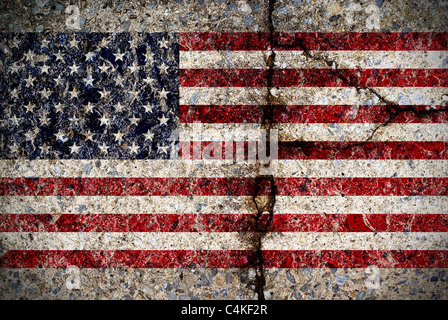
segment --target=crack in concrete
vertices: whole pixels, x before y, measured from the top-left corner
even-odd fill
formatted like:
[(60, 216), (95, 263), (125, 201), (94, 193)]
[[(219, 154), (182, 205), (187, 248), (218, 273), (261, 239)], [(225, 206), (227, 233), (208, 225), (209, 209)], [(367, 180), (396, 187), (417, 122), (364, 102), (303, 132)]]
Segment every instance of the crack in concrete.
[[(263, 175), (259, 172), (264, 168), (269, 168), (271, 161), (265, 164), (261, 163), (258, 158), (257, 163), (257, 176), (255, 181), (256, 185), (254, 194), (252, 198), (256, 210), (254, 223), (255, 237), (253, 240), (255, 255), (254, 267), (255, 271), (254, 290), (257, 294), (258, 300), (266, 300), (264, 295), (266, 280), (264, 270), (264, 260), (262, 248), (262, 241), (269, 231), (269, 227), (273, 218), (277, 190), (276, 189), (275, 180), (273, 175)], [(274, 27), (272, 17), (275, 6), (275, 0), (269, 0), (268, 6), (267, 23), (269, 36), (268, 40), (270, 53), (266, 61), (267, 71), (266, 106), (259, 105), (259, 110), (261, 115), (260, 120), (261, 128), (266, 131), (266, 155), (271, 153), (270, 141), (273, 115), (271, 106), (274, 104), (274, 98), (271, 92), (276, 55), (273, 49), (274, 31)], [(261, 186), (265, 187), (263, 182), (268, 182), (269, 194), (267, 203), (262, 204), (262, 198), (260, 199)], [(267, 221), (264, 217), (268, 214)]]
[(375, 89), (367, 86), (360, 86), (352, 81), (344, 75), (342, 69), (338, 69), (334, 60), (330, 60), (323, 56), (317, 56), (313, 55), (300, 38), (294, 38), (293, 42), (289, 44), (284, 44), (278, 43), (277, 39), (274, 37), (271, 43), (275, 44), (275, 48), (283, 48), (281, 49), (295, 48), (299, 47), (304, 53), (306, 57), (312, 60), (325, 63), (330, 69), (328, 71), (337, 77), (350, 88), (355, 88), (358, 93), (362, 90), (369, 91), (379, 99), (383, 103), (387, 106), (387, 111), (389, 115), (389, 120), (380, 124), (374, 129), (369, 137), (364, 141), (371, 141), (378, 130), (379, 129), (388, 125), (401, 113), (406, 112), (412, 112), (418, 116), (431, 114), (435, 113), (446, 112), (448, 111), (448, 107), (446, 108), (432, 109), (424, 111), (419, 110), (414, 106), (408, 106), (405, 108), (401, 108), (399, 104), (389, 100), (376, 91)]
[[(276, 0), (269, 0), (267, 14), (268, 40), (270, 53), (266, 62), (267, 71), (266, 105), (259, 105), (260, 119), (261, 128), (266, 130), (266, 147), (269, 152), (270, 144), (271, 129), (273, 128), (273, 117), (272, 106), (282, 103), (272, 94), (271, 89), (274, 88), (273, 83), (273, 75), (275, 66), (276, 54), (275, 49), (301, 48), (307, 58), (315, 61), (324, 62), (329, 68), (329, 72), (333, 74), (349, 87), (354, 88), (359, 95), (362, 89), (371, 93), (387, 106), (388, 120), (375, 127), (370, 135), (365, 141), (371, 141), (379, 129), (388, 125), (394, 121), (401, 113), (410, 112), (418, 116), (428, 115), (448, 111), (448, 107), (436, 109), (420, 110), (415, 106), (400, 107), (398, 103), (389, 100), (376, 91), (375, 89), (367, 86), (361, 86), (353, 82), (357, 79), (349, 79), (343, 73), (342, 69), (338, 69), (335, 62), (326, 58), (325, 56), (317, 56), (313, 55), (300, 38), (294, 38), (294, 42), (290, 44), (285, 44), (279, 43), (275, 33), (275, 29), (273, 21), (273, 13), (275, 9)], [(275, 183), (275, 179), (273, 175), (260, 175), (260, 169), (263, 164), (257, 160), (257, 171), (256, 186), (252, 201), (255, 206), (255, 216), (253, 228), (255, 235), (252, 240), (254, 245), (255, 256), (254, 260), (255, 280), (250, 283), (254, 285), (254, 290), (257, 294), (259, 300), (265, 300), (264, 294), (266, 282), (264, 266), (263, 248), (262, 250), (263, 240), (269, 231), (269, 228), (273, 218), (277, 192)], [(267, 181), (270, 192), (267, 203), (262, 204), (259, 193), (264, 182)], [(354, 145), (364, 143), (361, 141), (347, 143), (346, 147), (338, 147), (339, 150), (353, 147)], [(376, 232), (364, 215), (362, 216), (367, 226)], [(300, 143), (303, 141), (297, 140), (292, 142)], [(270, 162), (263, 166), (269, 167)], [(305, 146), (299, 149), (305, 151)], [(267, 221), (264, 217), (268, 214)]]

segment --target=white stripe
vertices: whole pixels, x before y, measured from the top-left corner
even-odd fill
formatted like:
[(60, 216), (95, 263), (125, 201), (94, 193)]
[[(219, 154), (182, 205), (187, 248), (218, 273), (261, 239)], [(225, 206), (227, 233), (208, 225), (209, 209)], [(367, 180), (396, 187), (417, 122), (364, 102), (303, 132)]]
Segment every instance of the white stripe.
[[(276, 123), (271, 128), (278, 130), (278, 140), (283, 141), (363, 141), (368, 139), (375, 141), (448, 141), (448, 124), (420, 123), (391, 123), (387, 125), (383, 125), (374, 123), (334, 123), (330, 124), (322, 123)], [(201, 140), (208, 141), (255, 141), (259, 139), (260, 134), (265, 134), (260, 130), (261, 126), (258, 124), (236, 123), (185, 123), (180, 125), (180, 140), (184, 141), (191, 140), (197, 141)]]
[(208, 141), (254, 141), (258, 140), (260, 134), (261, 124), (252, 123), (248, 124), (246, 123), (180, 123), (179, 139), (182, 141), (201, 141), (199, 140)]
[[(249, 250), (252, 246), (248, 234), (243, 234), (223, 232), (205, 233), (176, 232), (136, 233), (119, 232), (107, 233), (88, 232), (68, 233), (49, 233), (45, 232), (31, 233), (8, 233), (1, 233), (2, 246), (4, 250)], [(263, 250), (270, 250), (443, 250), (447, 248), (448, 242), (448, 233), (402, 233), (398, 232), (388, 233), (358, 232), (318, 233), (312, 232), (288, 233), (270, 233), (263, 239)]]
[(291, 232), (285, 233), (269, 233), (263, 240), (263, 249), (266, 250), (446, 250), (448, 245), (448, 233), (418, 233), (382, 232), (378, 233), (360, 232), (353, 233), (349, 232), (331, 232), (327, 233), (305, 232), (299, 232), (295, 233)]
[[(243, 161), (230, 165), (228, 160), (140, 160), (21, 160), (0, 160), (0, 171), (3, 177), (13, 178), (22, 177), (174, 177), (256, 177), (257, 173), (256, 165)], [(269, 168), (263, 168), (276, 177), (448, 177), (448, 160), (392, 160), (386, 159), (384, 160), (272, 160)]]
[[(147, 213), (176, 214), (191, 214), (195, 213), (212, 214), (241, 213), (247, 214), (256, 212), (251, 196), (228, 197), (224, 196), (196, 196), (192, 197), (180, 196), (153, 196), (149, 197), (139, 196), (80, 196), (66, 197), (48, 196), (44, 197), (22, 196), (1, 196), (0, 213), (10, 214), (31, 213), (37, 214), (54, 213), (100, 213), (123, 214)], [(448, 197), (444, 196), (313, 196), (283, 196), (277, 195), (274, 212), (279, 214), (298, 213), (335, 213), (353, 214), (366, 213), (378, 213), (441, 214), (448, 214)]]
[(250, 249), (250, 243), (237, 233), (232, 233), (224, 232), (220, 233), (168, 232), (137, 232), (133, 233), (123, 232), (79, 232), (75, 233), (65, 232), (52, 233), (47, 232), (27, 233), (12, 233), (7, 232), (0, 234), (3, 250), (232, 250), (230, 249), (241, 250)]
[(303, 214), (310, 213), (347, 214), (374, 213), (397, 214), (443, 214), (448, 213), (448, 197), (442, 196), (343, 196), (276, 196), (276, 200), (274, 213), (292, 213)]
[(256, 171), (255, 165), (246, 163), (242, 163), (234, 164), (229, 161), (209, 160), (117, 160), (27, 160), (0, 160), (0, 173), (1, 177), (174, 177), (256, 177)]
[[(272, 103), (282, 105), (335, 105), (340, 104), (353, 105), (386, 104), (380, 98), (369, 90), (365, 89), (328, 87), (319, 88), (315, 87), (282, 87), (270, 89), (274, 97)], [(249, 87), (245, 88), (233, 87), (180, 87), (180, 95), (179, 104), (184, 105), (252, 105), (266, 104), (267, 88), (263, 87), (257, 88)], [(445, 102), (448, 94), (448, 88), (440, 87), (417, 87), (413, 88), (409, 87), (400, 88), (396, 87), (372, 87), (371, 89), (384, 98), (393, 103), (403, 105), (439, 105)]]
[[(344, 51), (309, 51), (310, 55), (316, 59), (311, 59), (301, 51), (275, 51), (275, 67), (280, 68), (333, 68), (332, 64), (328, 65), (326, 61), (334, 62), (336, 68), (359, 68), (363, 69), (398, 68), (418, 69), (429, 68), (447, 68), (448, 51)], [(270, 51), (180, 51), (179, 59), (180, 69), (194, 69), (209, 68), (233, 69), (267, 68), (267, 60), (271, 53)]]
[(271, 170), (276, 177), (448, 177), (448, 161), (444, 160), (275, 160), (271, 162)]
[(248, 196), (235, 197), (219, 196), (197, 196), (193, 197), (181, 196), (170, 196), (166, 197), (160, 196), (71, 196), (64, 197), (50, 196), (41, 197), (26, 196), (5, 196), (0, 198), (1, 203), (0, 208), (0, 213), (92, 213), (114, 213), (118, 214), (149, 213), (175, 214), (208, 213), (251, 213), (255, 212), (252, 206), (252, 198)]
[(279, 140), (288, 141), (303, 141), (307, 140), (312, 141), (364, 141), (368, 139), (375, 141), (448, 141), (448, 124), (436, 123), (390, 123), (385, 125), (374, 123), (334, 123), (330, 124), (322, 123), (283, 123), (281, 124), (274, 124), (273, 128), (279, 130)]

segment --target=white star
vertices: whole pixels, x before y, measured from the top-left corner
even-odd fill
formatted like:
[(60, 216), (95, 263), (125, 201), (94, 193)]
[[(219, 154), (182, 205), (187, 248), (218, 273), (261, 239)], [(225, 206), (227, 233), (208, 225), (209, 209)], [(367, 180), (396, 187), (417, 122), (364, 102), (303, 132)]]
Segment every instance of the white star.
[(137, 123), (142, 119), (140, 118), (136, 118), (134, 114), (132, 118), (129, 118), (129, 119), (131, 122), (130, 126), (131, 124), (131, 126), (133, 125), (137, 125)]
[(159, 154), (160, 152), (167, 153), (167, 150), (169, 146), (167, 145), (168, 146), (163, 146), (159, 144), (157, 146)]
[(58, 112), (62, 112), (62, 107), (64, 106), (60, 105), (62, 104), (58, 102), (55, 106), (54, 104), (54, 107), (57, 113)]
[(45, 145), (39, 146), (40, 151), (41, 149), (41, 154), (47, 154), (49, 153), (49, 149), (50, 147), (44, 144)]
[(49, 56), (47, 55), (39, 55), (38, 58), (39, 58), (38, 62), (43, 62), (45, 63), (48, 59), (49, 61)]
[(92, 102), (88, 102), (88, 103), (85, 107), (85, 112), (88, 113), (92, 112), (92, 111), (94, 107), (91, 103)]
[(110, 148), (105, 144), (103, 143), (102, 145), (98, 146), (100, 150), (104, 153), (107, 153), (107, 149)]
[(59, 50), (58, 53), (55, 54), (56, 58), (56, 62), (57, 61), (59, 60), (64, 61), (63, 58), (62, 54), (61, 54)]
[(120, 102), (118, 102), (114, 107), (116, 111), (117, 112), (121, 112), (124, 108), (123, 104), (122, 106)]
[(158, 94), (160, 94), (160, 98), (164, 98), (165, 99), (167, 98), (167, 94), (171, 92), (167, 91), (165, 91), (164, 87), (161, 92)]
[(14, 98), (18, 98), (16, 99), (20, 98), (18, 96), (18, 92), (17, 88), (16, 88), (12, 90), (11, 93), (11, 97)]
[(48, 99), (51, 94), (51, 91), (49, 90), (46, 89), (48, 88), (44, 88), (44, 89), (40, 91), (40, 93), (42, 96), (42, 98), (46, 98)]
[(77, 66), (74, 62), (72, 66), (69, 66), (70, 71), (71, 69), (70, 75), (72, 75), (74, 73), (78, 73), (78, 69), (81, 67)]
[(74, 47), (78, 47), (77, 46), (79, 42), (80, 41), (76, 40), (76, 38), (74, 38), (69, 42), (72, 48)]
[(105, 47), (108, 45), (109, 41), (106, 37), (105, 38), (104, 37), (99, 45), (100, 48)]
[(149, 103), (143, 106), (145, 110), (145, 112), (149, 112), (148, 113), (152, 112), (152, 105), (150, 105)]
[(15, 142), (13, 145), (9, 147), (12, 154), (13, 153), (19, 153), (19, 148), (17, 144)]
[(47, 47), (48, 49), (48, 45), (50, 41), (46, 39), (44, 39), (40, 42), (42, 43), (41, 46), (42, 47)]
[(148, 130), (147, 133), (143, 134), (145, 137), (145, 141), (148, 140), (152, 140), (154, 136), (154, 133), (150, 132), (150, 130)]
[(115, 59), (115, 61), (119, 61), (117, 60), (123, 61), (123, 58), (125, 54), (124, 53), (120, 53), (116, 52), (118, 53), (114, 53)]
[(48, 112), (46, 111), (42, 111), (42, 116), (41, 114), (40, 121), (41, 125), (48, 125), (48, 121), (51, 119), (47, 118), (47, 116)]
[(157, 42), (159, 43), (161, 48), (165, 48), (168, 49), (168, 46), (167, 46), (169, 42), (165, 39), (163, 39), (160, 41)]
[(119, 130), (118, 132), (113, 134), (115, 136), (115, 140), (118, 142), (122, 141), (122, 139), (124, 135), (124, 133), (121, 133)]
[(20, 66), (17, 62), (15, 63), (11, 66), (9, 67), (11, 71), (9, 72), (12, 73), (18, 73), (18, 72), (20, 68)]
[(166, 118), (164, 114), (163, 114), (161, 118), (158, 118), (158, 119), (160, 123), (161, 124), (159, 125), (166, 124), (169, 119), (170, 118)]
[(26, 87), (28, 87), (32, 86), (34, 81), (35, 81), (35, 78), (30, 75), (29, 75), (27, 79), (25, 79), (26, 85)]
[(80, 119), (76, 117), (76, 115), (74, 115), (74, 116), (69, 118), (70, 122), (74, 123), (79, 121)]
[(25, 60), (28, 61), (34, 61), (35, 54), (33, 52), (29, 51), (25, 54), (24, 53)]
[(71, 149), (71, 153), (78, 153), (78, 152), (81, 147), (76, 145), (76, 143), (75, 143), (70, 147), (69, 148)]
[(60, 131), (59, 131), (53, 135), (57, 136), (56, 137), (56, 141), (61, 140), (63, 142), (67, 141), (68, 140), (64, 133)]
[(79, 92), (75, 87), (70, 91), (69, 92), (69, 93), (71, 97), (70, 97), (71, 99), (76, 98), (78, 98), (78, 94)]
[(90, 61), (89, 60), (93, 62), (93, 59), (96, 54), (95, 52), (90, 52), (86, 54), (86, 61)]
[(89, 140), (93, 141), (93, 137), (94, 135), (90, 130), (82, 135), (85, 136), (85, 140), (87, 141)]
[(50, 67), (46, 65), (42, 65), (44, 66), (40, 66), (41, 70), (41, 73), (45, 73), (48, 74), (48, 71)]
[(25, 106), (25, 107), (27, 111), (28, 112), (32, 113), (35, 107), (35, 105), (30, 102), (27, 103), (29, 104)]
[(170, 67), (168, 66), (163, 62), (162, 65), (159, 66), (160, 72), (163, 74), (167, 74), (167, 69)]
[(131, 154), (135, 154), (133, 153), (137, 154), (139, 149), (140, 149), (140, 147), (136, 145), (135, 146), (135, 142), (133, 142), (132, 146), (129, 147), (130, 151)]
[(110, 123), (110, 118), (107, 118), (105, 114), (102, 114), (104, 115), (100, 118), (99, 119), (101, 123), (100, 122), (100, 126), (103, 125), (108, 126)]
[(13, 48), (19, 48), (20, 42), (20, 40), (19, 40), (15, 38), (14, 38), (12, 42), (13, 42), (12, 47)]
[(106, 91), (104, 87), (102, 91), (99, 91), (100, 95), (101, 95), (101, 99), (108, 97), (109, 93), (109, 91)]
[(149, 77), (146, 78), (142, 80), (147, 84), (151, 85), (151, 87), (154, 82), (156, 80)]
[(154, 56), (154, 54), (153, 53), (149, 51), (149, 48), (148, 50), (145, 54), (145, 61), (148, 62), (153, 62)]
[(118, 76), (115, 78), (115, 82), (117, 86), (123, 86), (123, 83), (124, 79), (122, 77)]
[(130, 48), (136, 48), (137, 46), (137, 40), (134, 38), (130, 39), (132, 40), (127, 40), (130, 44)]
[(87, 86), (89, 85), (93, 87), (93, 82), (94, 80), (91, 74), (87, 74), (89, 75), (86, 77), (84, 82), (86, 83), (86, 87)]
[(129, 67), (130, 73), (134, 73), (134, 72), (138, 71), (138, 66), (134, 63), (133, 65)]
[(139, 91), (133, 90), (129, 90), (128, 93), (130, 94), (130, 98), (136, 98), (138, 95)]
[(55, 82), (63, 87), (64, 87), (63, 79), (62, 79), (60, 75), (57, 77), (59, 78), (55, 78), (53, 79)]
[(19, 124), (19, 122), (23, 119), (21, 118), (16, 118), (18, 117), (14, 114), (12, 118), (11, 118), (13, 125), (14, 123), (17, 127)]
[(109, 68), (109, 66), (108, 66), (103, 63), (102, 66), (99, 66), (99, 69), (101, 69), (101, 72), (108, 73), (107, 71)]
[(26, 141), (34, 141), (35, 138), (37, 134), (35, 131), (28, 131), (23, 135), (25, 135)]

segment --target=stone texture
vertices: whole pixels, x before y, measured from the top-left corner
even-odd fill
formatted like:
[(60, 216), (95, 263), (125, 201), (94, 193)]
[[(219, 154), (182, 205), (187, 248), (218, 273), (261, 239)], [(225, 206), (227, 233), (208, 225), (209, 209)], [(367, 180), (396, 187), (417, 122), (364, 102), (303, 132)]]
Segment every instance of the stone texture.
[[(247, 32), (267, 31), (300, 32), (361, 32), (374, 31), (389, 32), (446, 32), (448, 28), (448, 1), (442, 1), (374, 1), (278, 0), (273, 2), (272, 14), (269, 18), (269, 4), (267, 0), (246, 1), (228, 0), (134, 1), (103, 1), (83, 0), (79, 2), (78, 27), (74, 28), (70, 23), (76, 12), (66, 13), (67, 3), (62, 1), (5, 0), (0, 3), (0, 32), (69, 32), (73, 31), (90, 32), (186, 32), (240, 31)], [(107, 269), (0, 269), (0, 299), (133, 299), (137, 300), (150, 299), (184, 300), (205, 299), (258, 299), (261, 294), (266, 299), (351, 299), (355, 300), (380, 299), (448, 299), (448, 269), (343, 269), (329, 268), (307, 269), (264, 269), (266, 284), (261, 292), (255, 285), (258, 275), (254, 269), (137, 269), (115, 270)], [(87, 160), (72, 165), (70, 169), (74, 176), (82, 174), (94, 176), (98, 174), (108, 177), (136, 172), (132, 165), (116, 166), (110, 170)], [(333, 53), (318, 53), (312, 57), (300, 57), (311, 67), (328, 67), (328, 62), (340, 59), (338, 67), (352, 67), (345, 60)], [(381, 100), (377, 95), (356, 90), (350, 97), (356, 100)], [(233, 204), (235, 209), (259, 214), (251, 201), (246, 199), (244, 203)], [(363, 56), (350, 59), (354, 65), (364, 63), (371, 67), (388, 61), (372, 61)], [(397, 53), (396, 59), (403, 59), (420, 67), (425, 59), (408, 57), (405, 53)], [(81, 213), (89, 212), (94, 205), (92, 201), (88, 204), (76, 203), (70, 208)], [(393, 102), (410, 101), (401, 88), (397, 95), (391, 95)], [(20, 176), (26, 168), (19, 168), (13, 163), (6, 168), (2, 168), (2, 173), (13, 170)], [(219, 176), (233, 175), (235, 168), (226, 168), (212, 173)], [(195, 89), (189, 100), (193, 103), (201, 102), (204, 97)], [(145, 174), (151, 176), (154, 172), (171, 171), (162, 165), (155, 167)], [(218, 51), (216, 61), (228, 62), (228, 58)], [(252, 97), (266, 99), (264, 92), (255, 91)], [(268, 56), (263, 56), (259, 68), (268, 65)], [(244, 174), (249, 175), (257, 168), (250, 166), (244, 169)], [(232, 95), (235, 90), (224, 88), (223, 95)], [(40, 168), (44, 175), (52, 175), (48, 168)], [(204, 203), (193, 203), (199, 213)], [(121, 210), (116, 204), (105, 210)], [(247, 61), (232, 61), (236, 65), (244, 65)], [(143, 207), (137, 201), (134, 205), (136, 211)], [(36, 199), (32, 205), (39, 206), (40, 199)], [(439, 57), (445, 68), (447, 60)], [(440, 98), (439, 91), (434, 90), (434, 95)], [(263, 207), (269, 207), (269, 201), (265, 201)], [(340, 102), (348, 96), (337, 97)], [(340, 126), (332, 125), (332, 129), (338, 130)], [(213, 208), (217, 209), (223, 206), (218, 203)], [(269, 95), (277, 96), (274, 89)], [(187, 169), (190, 173), (200, 169)], [(57, 171), (67, 170), (56, 166)], [(179, 208), (186, 204), (181, 203), (175, 208)], [(344, 173), (350, 175), (352, 168)], [(10, 204), (1, 203), (5, 208)]]

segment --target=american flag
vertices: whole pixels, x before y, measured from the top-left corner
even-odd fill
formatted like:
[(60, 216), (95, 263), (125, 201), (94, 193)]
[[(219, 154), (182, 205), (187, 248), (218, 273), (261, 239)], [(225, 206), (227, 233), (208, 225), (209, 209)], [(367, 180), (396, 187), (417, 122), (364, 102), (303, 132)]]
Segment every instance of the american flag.
[[(4, 33), (1, 37), (1, 101), (0, 196), (1, 268), (179, 268), (368, 268), (448, 268), (448, 177), (447, 85), (448, 41), (447, 33), (240, 33), (51, 33)], [(225, 159), (228, 144), (233, 158), (239, 141), (254, 141), (267, 118), (270, 132), (278, 131), (278, 158), (270, 161), (272, 175), (260, 175), (255, 163)], [(176, 142), (182, 152), (192, 149), (193, 156), (170, 157), (176, 145), (171, 138), (175, 130), (182, 132)], [(265, 228), (261, 244), (255, 247), (249, 236), (262, 224)], [(213, 145), (214, 159), (204, 159), (199, 152)], [(272, 204), (263, 216), (255, 202)]]

